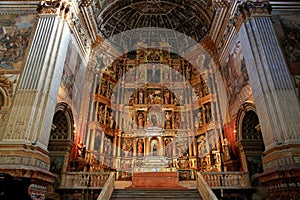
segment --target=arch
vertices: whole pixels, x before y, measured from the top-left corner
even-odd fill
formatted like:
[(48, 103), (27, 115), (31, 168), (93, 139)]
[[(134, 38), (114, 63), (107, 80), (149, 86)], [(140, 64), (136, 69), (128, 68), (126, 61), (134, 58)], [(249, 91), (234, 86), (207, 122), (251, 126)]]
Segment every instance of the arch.
[(263, 152), (265, 149), (261, 131), (258, 117), (256, 111), (255, 105), (251, 102), (245, 102), (241, 107), (238, 112), (236, 122), (236, 128), (237, 136), (235, 146), (238, 147), (240, 159), (243, 167), (244, 171), (248, 171), (251, 178), (252, 184), (256, 184), (257, 178), (257, 174), (263, 173), (262, 162)]
[[(61, 103), (58, 103), (55, 109), (53, 120), (52, 128), (51, 130), (50, 139), (65, 139), (70, 140), (74, 142), (74, 133), (75, 125), (72, 111), (70, 107), (67, 103), (63, 102), (59, 102)], [(60, 129), (59, 131), (58, 127), (59, 125)]]
[(69, 105), (65, 102), (61, 102), (57, 104), (53, 118), (49, 141), (48, 148), (50, 159), (50, 171), (55, 174), (60, 175), (62, 171), (67, 171), (69, 164), (69, 160), (72, 155), (72, 151), (74, 146), (75, 146), (74, 141), (74, 121), (72, 111)]
[(256, 109), (255, 105), (251, 102), (246, 102), (241, 105), (239, 110), (238, 111), (236, 119), (236, 130), (235, 128), (236, 136), (236, 141), (242, 140), (243, 136), (242, 137), (243, 130), (242, 132), (243, 126), (243, 121), (245, 116), (248, 111), (252, 111), (252, 112), (256, 113)]

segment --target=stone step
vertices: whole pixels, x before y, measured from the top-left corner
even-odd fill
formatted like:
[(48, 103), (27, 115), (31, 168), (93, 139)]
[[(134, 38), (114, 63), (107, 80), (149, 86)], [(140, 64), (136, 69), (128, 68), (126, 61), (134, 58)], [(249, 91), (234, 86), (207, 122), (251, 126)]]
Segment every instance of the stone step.
[(112, 195), (111, 200), (133, 200), (131, 199), (138, 200), (163, 200), (167, 199), (169, 200), (173, 199), (177, 200), (181, 199), (188, 200), (200, 200), (202, 199), (197, 190), (114, 190), (113, 194)]

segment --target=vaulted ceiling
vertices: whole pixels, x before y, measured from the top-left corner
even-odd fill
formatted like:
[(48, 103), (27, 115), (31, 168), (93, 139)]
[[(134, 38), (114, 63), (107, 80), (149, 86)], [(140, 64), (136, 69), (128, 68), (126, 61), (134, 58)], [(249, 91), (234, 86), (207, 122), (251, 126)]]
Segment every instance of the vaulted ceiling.
[[(145, 28), (149, 27), (154, 28), (160, 28), (171, 29), (191, 37), (196, 41), (200, 41), (206, 34), (209, 30), (213, 17), (213, 11), (211, 7), (210, 1), (204, 0), (117, 0), (113, 1), (99, 1), (103, 10), (97, 17), (98, 21), (100, 21), (98, 29), (102, 32), (104, 37), (109, 38), (117, 34), (130, 30), (140, 28)], [(155, 34), (159, 36), (160, 32)]]

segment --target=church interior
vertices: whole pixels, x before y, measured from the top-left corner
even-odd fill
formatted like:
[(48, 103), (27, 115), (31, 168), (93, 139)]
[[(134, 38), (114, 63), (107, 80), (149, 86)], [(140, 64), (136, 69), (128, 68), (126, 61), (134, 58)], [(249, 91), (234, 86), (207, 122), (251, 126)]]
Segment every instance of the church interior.
[(154, 199), (291, 200), (300, 199), (300, 15), (300, 2), (295, 0), (69, 0), (4, 0), (0, 4), (0, 200), (83, 200)]

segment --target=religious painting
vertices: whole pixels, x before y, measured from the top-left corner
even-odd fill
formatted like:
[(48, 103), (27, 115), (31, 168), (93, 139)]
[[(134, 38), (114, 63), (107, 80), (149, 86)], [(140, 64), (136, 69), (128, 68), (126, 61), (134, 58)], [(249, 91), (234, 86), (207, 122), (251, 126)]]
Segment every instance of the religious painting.
[(80, 55), (73, 41), (70, 40), (68, 46), (67, 52), (65, 60), (63, 73), (62, 77), (61, 86), (63, 89), (67, 98), (71, 99), (73, 103), (73, 107), (79, 112), (81, 103), (81, 98), (83, 91), (84, 87), (81, 86), (84, 85), (85, 81), (85, 75), (86, 69), (85, 69), (83, 60)]
[(131, 157), (133, 154), (133, 139), (131, 138), (126, 138), (122, 139), (121, 147), (122, 153), (123, 156), (127, 157)]
[(241, 43), (238, 37), (233, 44), (227, 58), (225, 66), (223, 68), (223, 78), (225, 82), (225, 87), (227, 94), (228, 102), (229, 100), (229, 105), (233, 105), (236, 100), (237, 100), (237, 96), (241, 93), (242, 89), (248, 84), (249, 84), (249, 80), (244, 57), (241, 46)]
[(157, 106), (151, 106), (148, 111), (147, 116), (147, 127), (162, 127), (164, 125), (163, 122), (164, 117), (164, 113), (161, 109), (161, 107)]
[(0, 22), (0, 72), (7, 71), (19, 72), (22, 67), (22, 63), (24, 60), (24, 56), (29, 43), (31, 37), (32, 27), (35, 22), (36, 15), (1, 15)]
[(279, 20), (282, 26), (284, 36), (281, 41), (283, 48), (284, 53), (292, 74), (300, 74), (299, 63), (300, 65), (300, 20), (299, 15), (293, 15), (289, 16), (279, 16)]
[(147, 103), (150, 104), (160, 104), (162, 100), (161, 90), (159, 89), (148, 89), (147, 94)]

